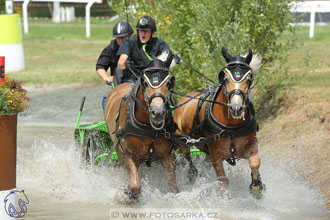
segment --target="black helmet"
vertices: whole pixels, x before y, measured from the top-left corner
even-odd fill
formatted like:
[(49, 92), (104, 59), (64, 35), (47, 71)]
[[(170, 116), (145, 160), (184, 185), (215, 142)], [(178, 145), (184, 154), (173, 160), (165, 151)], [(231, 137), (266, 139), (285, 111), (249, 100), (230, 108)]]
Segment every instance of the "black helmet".
[(154, 19), (149, 16), (144, 16), (140, 18), (137, 23), (136, 28), (138, 30), (146, 30), (157, 31), (156, 28), (156, 24)]
[(133, 29), (131, 25), (128, 23), (124, 21), (121, 21), (117, 23), (113, 28), (113, 37), (123, 37), (133, 33)]

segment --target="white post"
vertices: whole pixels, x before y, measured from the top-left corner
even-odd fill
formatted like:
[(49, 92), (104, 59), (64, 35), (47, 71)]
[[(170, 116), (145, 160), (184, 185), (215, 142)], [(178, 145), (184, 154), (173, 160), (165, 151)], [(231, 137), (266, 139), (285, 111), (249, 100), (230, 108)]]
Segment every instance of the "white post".
[(70, 10), (71, 12), (71, 16), (73, 22), (75, 19), (75, 8), (73, 6), (69, 9), (72, 9)]
[(60, 7), (60, 18), (61, 22), (65, 22), (65, 8), (64, 7)]
[(313, 7), (310, 13), (310, 26), (309, 37), (312, 38), (313, 38), (314, 34), (315, 18), (315, 7)]
[(69, 7), (65, 7), (64, 10), (65, 8), (65, 18), (66, 22), (70, 22), (70, 12)]
[(86, 25), (86, 37), (89, 38), (91, 34), (90, 31), (90, 11), (91, 7), (94, 3), (94, 0), (92, 0), (89, 2), (88, 3), (85, 8)]
[(53, 4), (53, 19), (52, 17), (53, 22), (58, 23), (60, 22), (60, 2), (54, 1)]
[(23, 7), (23, 17), (24, 29), (24, 33), (27, 34), (28, 34), (28, 5), (30, 0), (24, 0)]

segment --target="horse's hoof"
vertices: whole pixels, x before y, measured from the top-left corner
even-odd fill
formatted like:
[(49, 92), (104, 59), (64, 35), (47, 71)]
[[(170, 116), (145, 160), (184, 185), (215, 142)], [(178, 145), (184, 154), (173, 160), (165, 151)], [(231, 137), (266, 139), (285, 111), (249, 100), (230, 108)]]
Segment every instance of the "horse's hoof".
[(127, 185), (127, 187), (124, 191), (125, 195), (129, 196), (128, 197), (128, 198), (133, 199), (137, 199), (138, 198), (138, 194), (134, 195), (132, 192), (130, 185)]
[(256, 186), (252, 184), (250, 186), (250, 194), (257, 199), (259, 199), (263, 197), (263, 193), (261, 193), (265, 190), (265, 186), (262, 182), (261, 184)]
[(253, 176), (251, 171), (251, 177), (252, 181), (250, 185), (250, 194), (254, 197), (258, 199), (262, 198), (263, 194), (262, 196), (262, 191), (266, 190), (265, 189), (265, 184), (262, 183), (261, 178), (259, 172), (257, 175), (257, 179), (253, 179)]
[(130, 185), (129, 184), (125, 190), (124, 189), (124, 194), (128, 196), (130, 200), (131, 199), (137, 199), (137, 196), (133, 195), (132, 191), (131, 193)]
[(198, 176), (198, 170), (194, 167), (190, 167), (188, 171), (187, 176), (191, 184), (195, 183), (196, 180)]

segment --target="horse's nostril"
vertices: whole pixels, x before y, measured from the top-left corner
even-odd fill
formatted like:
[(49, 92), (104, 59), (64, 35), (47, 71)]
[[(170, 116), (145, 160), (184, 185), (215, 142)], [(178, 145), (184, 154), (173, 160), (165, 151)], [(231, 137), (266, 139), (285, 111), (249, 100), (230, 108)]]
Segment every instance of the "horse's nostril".
[(155, 116), (156, 112), (154, 110), (151, 112), (153, 116), (154, 114)]
[(243, 109), (242, 105), (239, 109), (239, 111), (242, 111)]
[(162, 111), (162, 116), (166, 115), (165, 114), (165, 111)]

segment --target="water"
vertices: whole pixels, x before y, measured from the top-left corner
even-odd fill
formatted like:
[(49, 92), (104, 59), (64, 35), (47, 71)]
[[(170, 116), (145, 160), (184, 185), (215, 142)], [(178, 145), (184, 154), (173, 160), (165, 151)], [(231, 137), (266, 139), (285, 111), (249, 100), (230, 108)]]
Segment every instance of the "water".
[(80, 96), (86, 95), (87, 99), (81, 123), (98, 121), (102, 120), (101, 104), (103, 95), (108, 91), (108, 87), (77, 88), (64, 87), (59, 89), (37, 89), (31, 90), (31, 110), (29, 114), (19, 118), (18, 143), (17, 188), (25, 191), (30, 201), (27, 214), (24, 219), (110, 219), (109, 210), (115, 208), (133, 208), (137, 210), (155, 208), (203, 210), (208, 209), (220, 211), (220, 219), (283, 220), (288, 219), (330, 219), (317, 189), (311, 189), (302, 178), (296, 175), (277, 164), (275, 158), (263, 159), (260, 172), (267, 189), (263, 198), (258, 200), (251, 197), (249, 193), (250, 171), (247, 161), (241, 160), (234, 168), (226, 165), (225, 169), (230, 182), (229, 190), (224, 195), (220, 194), (214, 171), (207, 157), (199, 158), (195, 163), (201, 175), (196, 181), (194, 185), (189, 184), (186, 174), (188, 166), (179, 158), (176, 173), (180, 193), (176, 195), (168, 193), (168, 188), (162, 165), (158, 163), (152, 163), (151, 169), (143, 165), (138, 169), (143, 189), (139, 200), (131, 200), (123, 193), (129, 182), (128, 172), (122, 167), (97, 167), (89, 170), (82, 166), (80, 156), (73, 141), (73, 129), (80, 104)]

